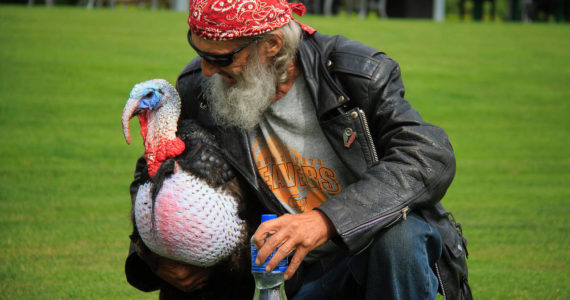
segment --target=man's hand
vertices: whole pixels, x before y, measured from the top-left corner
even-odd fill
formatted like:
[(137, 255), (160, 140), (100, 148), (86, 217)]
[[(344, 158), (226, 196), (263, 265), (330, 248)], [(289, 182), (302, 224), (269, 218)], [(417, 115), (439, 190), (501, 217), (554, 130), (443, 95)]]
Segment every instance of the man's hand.
[(194, 266), (181, 262), (162, 257), (159, 257), (158, 266), (155, 272), (156, 275), (168, 283), (182, 291), (189, 292), (203, 288), (211, 272), (211, 269)]
[[(323, 244), (332, 237), (335, 231), (333, 225), (325, 214), (317, 210), (314, 210), (304, 213), (292, 215), (286, 214), (276, 219), (264, 222), (260, 225), (253, 237), (253, 241), (256, 247), (259, 250), (255, 264), (262, 265), (275, 249), (279, 247), (273, 258), (268, 263), (266, 268), (267, 272), (273, 270), (277, 264), (289, 254), (294, 251), (295, 252), (284, 275), (286, 280), (290, 278), (295, 272), (307, 254), (312, 250)], [(272, 234), (269, 238), (265, 239), (268, 234)]]

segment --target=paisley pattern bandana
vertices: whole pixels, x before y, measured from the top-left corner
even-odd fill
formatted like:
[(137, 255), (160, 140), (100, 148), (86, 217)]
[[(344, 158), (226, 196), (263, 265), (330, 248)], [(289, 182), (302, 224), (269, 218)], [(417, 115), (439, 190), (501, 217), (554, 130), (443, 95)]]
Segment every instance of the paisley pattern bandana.
[[(301, 3), (289, 3), (285, 0), (190, 0), (188, 23), (192, 32), (205, 39), (212, 40), (230, 40), (242, 37), (254, 36), (275, 30), (287, 24), (292, 18), (292, 11), (301, 17), (305, 12), (305, 6)], [(295, 20), (300, 25), (302, 29), (312, 35), (316, 30)]]

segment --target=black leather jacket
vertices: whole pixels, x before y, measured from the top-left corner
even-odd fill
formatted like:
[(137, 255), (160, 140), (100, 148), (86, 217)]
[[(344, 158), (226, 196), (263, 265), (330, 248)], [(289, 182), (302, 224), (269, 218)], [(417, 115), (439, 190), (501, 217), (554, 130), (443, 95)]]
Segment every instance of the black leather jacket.
[[(423, 121), (420, 116), (403, 97), (404, 89), (398, 64), (381, 52), (357, 42), (338, 36), (333, 37), (317, 33), (311, 36), (306, 36), (299, 49), (299, 58), (317, 113), (317, 117), (326, 137), (342, 161), (359, 179), (356, 183), (343, 188), (343, 192), (330, 198), (318, 208), (328, 216), (334, 225), (338, 234), (337, 242), (351, 253), (355, 253), (368, 245), (378, 231), (392, 223), (409, 211), (433, 206), (441, 199), (452, 180), (455, 172), (455, 161), (452, 148), (444, 131)], [(278, 213), (285, 212), (257, 176), (245, 133), (236, 130), (216, 128), (209, 116), (207, 105), (202, 95), (200, 60), (193, 60), (178, 77), (177, 87), (183, 99), (183, 118), (195, 118), (215, 132), (218, 142), (222, 143), (235, 167), (267, 208)], [(347, 129), (356, 133), (356, 139), (347, 149), (343, 136)]]
[[(335, 243), (353, 254), (365, 249), (380, 230), (405, 217), (406, 213), (415, 211), (429, 218), (447, 219), (447, 214), (439, 202), (444, 195), (455, 174), (455, 158), (446, 133), (440, 128), (426, 123), (404, 98), (404, 89), (398, 64), (382, 52), (341, 36), (332, 36), (317, 33), (305, 36), (300, 46), (298, 57), (315, 106), (319, 123), (325, 135), (340, 159), (358, 179), (355, 183), (343, 188), (343, 192), (330, 198), (317, 209), (325, 213), (332, 222), (338, 234), (334, 239)], [(236, 129), (218, 128), (209, 115), (209, 109), (203, 97), (204, 77), (201, 73), (200, 59), (196, 58), (185, 67), (177, 81), (177, 88), (183, 101), (181, 118), (193, 118), (216, 135), (216, 139), (227, 152), (227, 156), (253, 194), (267, 210), (280, 214), (286, 212), (257, 174), (245, 133)], [(442, 236), (448, 248), (455, 248), (463, 241), (457, 237), (454, 227), (445, 225)], [(343, 136), (348, 129), (356, 133), (356, 139), (347, 149)]]

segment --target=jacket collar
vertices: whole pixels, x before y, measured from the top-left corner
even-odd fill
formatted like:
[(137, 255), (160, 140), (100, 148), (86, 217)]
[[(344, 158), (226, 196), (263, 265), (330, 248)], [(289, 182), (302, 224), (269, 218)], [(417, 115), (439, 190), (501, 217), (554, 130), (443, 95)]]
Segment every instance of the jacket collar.
[(344, 105), (350, 100), (335, 82), (330, 73), (330, 71), (335, 63), (329, 58), (331, 53), (335, 48), (336, 38), (321, 34), (317, 32), (312, 35), (305, 35), (299, 47), (299, 55), (300, 61), (311, 97), (316, 108), (319, 121), (328, 112)]

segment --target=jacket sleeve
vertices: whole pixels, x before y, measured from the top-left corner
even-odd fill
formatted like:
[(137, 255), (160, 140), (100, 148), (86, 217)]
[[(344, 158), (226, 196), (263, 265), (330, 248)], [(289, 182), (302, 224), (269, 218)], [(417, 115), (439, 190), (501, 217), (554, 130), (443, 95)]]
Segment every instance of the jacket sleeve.
[(442, 129), (425, 122), (404, 98), (404, 89), (398, 64), (381, 52), (372, 57), (378, 64), (368, 80), (361, 78), (343, 79), (345, 89), (355, 105), (363, 110), (378, 157), (359, 177), (358, 181), (346, 187), (343, 192), (330, 198), (318, 208), (328, 216), (336, 228), (338, 234), (335, 241), (352, 253), (358, 252), (371, 243), (375, 235), (382, 229), (401, 219), (408, 211), (435, 205), (443, 197), (455, 174), (455, 160), (452, 148), (445, 133)]
[(163, 281), (154, 274), (149, 265), (140, 258), (136, 252), (133, 243), (131, 243), (128, 256), (125, 263), (125, 272), (127, 280), (129, 284), (138, 289), (142, 291), (147, 292), (158, 290), (163, 282)]

